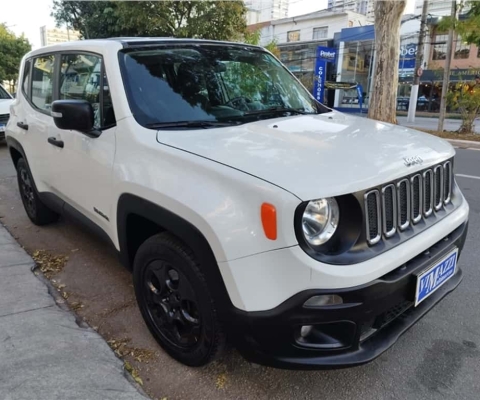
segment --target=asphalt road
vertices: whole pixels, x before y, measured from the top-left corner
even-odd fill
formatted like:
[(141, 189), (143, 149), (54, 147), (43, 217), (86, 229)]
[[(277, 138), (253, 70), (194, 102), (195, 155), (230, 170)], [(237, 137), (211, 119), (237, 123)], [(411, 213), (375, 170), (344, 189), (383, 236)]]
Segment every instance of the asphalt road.
[(277, 370), (250, 364), (243, 359), (231, 348), (221, 360), (205, 368), (195, 369), (185, 367), (172, 360), (157, 346), (145, 327), (135, 304), (130, 273), (121, 267), (110, 248), (73, 223), (62, 220), (57, 224), (42, 228), (34, 227), (26, 217), (18, 193), (14, 169), (11, 165), (6, 147), (0, 145), (0, 219), (29, 253), (42, 248), (54, 254), (69, 255), (69, 260), (64, 270), (53, 278), (64, 285), (70, 301), (80, 302), (83, 306), (77, 313), (108, 339), (128, 339), (131, 348), (146, 349), (151, 358), (148, 362), (136, 361), (131, 357), (126, 357), (139, 372), (147, 392), (156, 398), (181, 399), (367, 399), (478, 399), (480, 391), (480, 273), (479, 266), (480, 255), (480, 151), (457, 149), (456, 166), (457, 180), (471, 206), (469, 235), (460, 262), (465, 278), (457, 290), (446, 298), (415, 326), (402, 336), (396, 345), (372, 363), (354, 369), (306, 372)]

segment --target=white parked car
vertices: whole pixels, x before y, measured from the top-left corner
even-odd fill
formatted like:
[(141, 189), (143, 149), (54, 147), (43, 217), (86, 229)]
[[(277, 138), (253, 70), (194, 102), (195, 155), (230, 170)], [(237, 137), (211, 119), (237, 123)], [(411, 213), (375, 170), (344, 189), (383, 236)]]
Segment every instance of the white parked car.
[(406, 128), (338, 113), (319, 104), (278, 60), (262, 48), (241, 44), (193, 40), (127, 38), (66, 43), (32, 51), (24, 57), (20, 73), (22, 80), (7, 128), (7, 142), (18, 173), (19, 190), (28, 216), (37, 226), (56, 221), (59, 214), (71, 214), (111, 241), (124, 264), (133, 270), (134, 286), (140, 310), (153, 336), (170, 355), (192, 367), (206, 364), (217, 355), (228, 338), (249, 361), (285, 368), (331, 368), (360, 365), (377, 357), (460, 283), (462, 275), (458, 260), (467, 232), (469, 207), (454, 179), (454, 149), (442, 139)]
[(9, 119), (10, 113), (10, 106), (13, 102), (13, 98), (0, 84), (0, 143), (4, 142), (5, 136), (6, 125)]

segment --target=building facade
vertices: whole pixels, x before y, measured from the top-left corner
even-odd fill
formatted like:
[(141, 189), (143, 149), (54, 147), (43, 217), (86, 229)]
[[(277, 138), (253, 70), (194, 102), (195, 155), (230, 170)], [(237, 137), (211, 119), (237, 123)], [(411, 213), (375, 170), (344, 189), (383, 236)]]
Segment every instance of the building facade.
[(40, 28), (41, 46), (46, 46), (69, 41), (79, 40), (81, 37), (79, 32), (72, 30), (65, 29), (55, 28), (50, 29), (45, 26)]
[[(257, 19), (254, 23), (258, 23), (268, 21), (275, 20), (288, 17), (289, 8), (289, 4), (290, 0), (245, 0), (245, 5), (247, 9), (247, 24), (251, 24), (248, 20)], [(255, 11), (259, 16), (254, 16)]]
[[(303, 15), (260, 23), (251, 30), (260, 29), (261, 34), (260, 45), (266, 45), (274, 39), (280, 52), (280, 59), (294, 75), (298, 77), (307, 89), (312, 92), (314, 86), (315, 76), (314, 72), (315, 68), (317, 48), (320, 46), (329, 47), (333, 46), (334, 35), (346, 27), (357, 27), (368, 24), (367, 16), (350, 11), (334, 12), (328, 9)], [(331, 63), (327, 66), (326, 76), (327, 80), (334, 80), (335, 64)]]
[[(429, 0), (428, 8), (428, 12), (432, 17), (446, 16), (451, 14), (451, 8), (452, 2), (448, 0)], [(414, 13), (421, 16), (423, 7), (424, 0), (415, 0), (415, 9)], [(457, 0), (457, 4), (461, 3)]]
[(374, 18), (374, 0), (328, 0), (328, 10), (336, 12), (347, 11), (352, 11), (357, 13), (362, 14), (367, 16), (369, 21), (373, 22)]

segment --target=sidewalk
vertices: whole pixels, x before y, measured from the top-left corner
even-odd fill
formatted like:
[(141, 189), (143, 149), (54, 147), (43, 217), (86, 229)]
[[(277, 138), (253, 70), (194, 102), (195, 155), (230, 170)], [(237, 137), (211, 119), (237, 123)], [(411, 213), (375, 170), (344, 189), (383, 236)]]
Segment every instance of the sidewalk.
[(65, 400), (69, 399), (94, 400), (146, 400), (147, 398), (138, 391), (127, 376), (122, 363), (99, 334), (90, 328), (81, 327), (76, 323), (75, 316), (67, 310), (62, 309), (48, 292), (47, 286), (31, 272), (35, 262), (30, 257), (16, 242), (0, 223), (0, 400)]
[[(411, 123), (407, 122), (407, 117), (403, 116), (398, 116), (397, 119), (399, 124), (403, 126), (425, 129), (432, 130), (437, 130), (438, 126), (438, 118), (416, 117), (415, 122)], [(459, 129), (461, 125), (461, 120), (451, 119), (445, 119), (444, 126), (444, 130), (451, 131), (455, 131)], [(475, 123), (475, 132), (480, 134), (480, 121), (477, 120)]]

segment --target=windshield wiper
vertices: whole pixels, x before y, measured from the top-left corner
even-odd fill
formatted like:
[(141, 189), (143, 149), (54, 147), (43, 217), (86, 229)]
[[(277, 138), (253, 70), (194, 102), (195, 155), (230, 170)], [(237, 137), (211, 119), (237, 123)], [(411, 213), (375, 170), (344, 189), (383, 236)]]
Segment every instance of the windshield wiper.
[(267, 114), (265, 115), (274, 114), (279, 114), (288, 112), (289, 113), (301, 115), (309, 114), (313, 114), (314, 113), (309, 113), (302, 110), (293, 108), (289, 108), (275, 107), (276, 108), (271, 108), (246, 112), (244, 114), (245, 116), (256, 115), (262, 115)]
[(180, 128), (203, 128), (205, 129), (213, 127), (225, 127), (230, 126), (238, 124), (234, 122), (208, 121), (199, 120), (197, 121), (180, 121), (172, 122), (152, 123), (144, 125), (148, 128), (153, 129)]

